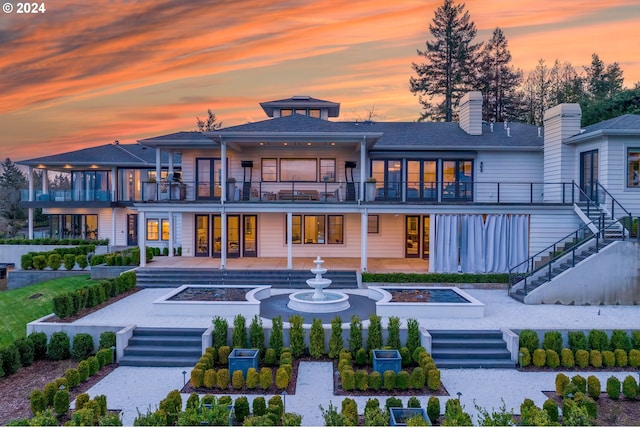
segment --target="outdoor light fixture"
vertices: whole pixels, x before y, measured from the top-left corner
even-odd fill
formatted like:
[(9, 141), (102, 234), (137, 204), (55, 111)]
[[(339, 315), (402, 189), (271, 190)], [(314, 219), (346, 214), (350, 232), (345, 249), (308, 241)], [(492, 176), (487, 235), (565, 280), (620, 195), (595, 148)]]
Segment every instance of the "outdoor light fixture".
[(183, 379), (183, 388), (186, 384), (186, 374), (187, 374), (186, 370), (184, 370), (182, 371)]
[(286, 412), (286, 397), (288, 393), (287, 394), (286, 390), (284, 391), (283, 391), (281, 395), (282, 395), (283, 399), (283, 412), (287, 413)]
[(112, 363), (115, 363), (116, 361), (116, 347), (114, 346), (111, 347), (112, 353)]
[(457, 394), (456, 392), (459, 401), (460, 401), (462, 393), (458, 391)]
[(519, 354), (519, 362), (520, 368), (523, 368), (522, 364), (522, 360), (524, 355), (522, 351), (520, 351)]

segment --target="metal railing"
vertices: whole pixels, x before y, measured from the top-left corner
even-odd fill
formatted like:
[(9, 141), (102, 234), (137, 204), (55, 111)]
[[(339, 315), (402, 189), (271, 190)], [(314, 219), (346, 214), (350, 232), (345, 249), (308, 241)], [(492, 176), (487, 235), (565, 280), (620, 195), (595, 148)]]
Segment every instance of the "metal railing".
[[(94, 189), (72, 189), (68, 190), (52, 190), (44, 193), (42, 190), (34, 190), (34, 201), (61, 202), (67, 202), (71, 201), (75, 202), (80, 201), (111, 201), (111, 194), (110, 190)], [(20, 193), (21, 201), (29, 201), (29, 191), (25, 189), (19, 191)]]

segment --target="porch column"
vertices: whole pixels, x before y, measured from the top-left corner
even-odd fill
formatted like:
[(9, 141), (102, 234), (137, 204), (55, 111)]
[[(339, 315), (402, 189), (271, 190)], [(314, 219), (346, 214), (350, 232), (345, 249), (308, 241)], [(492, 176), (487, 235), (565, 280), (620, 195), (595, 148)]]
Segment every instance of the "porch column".
[(169, 175), (173, 174), (174, 170), (174, 163), (173, 154), (174, 154), (173, 150), (170, 150), (168, 153), (168, 173)]
[(368, 213), (366, 208), (362, 211), (361, 218), (361, 272), (367, 272), (367, 263), (368, 241)]
[(360, 177), (358, 201), (364, 201), (365, 188), (366, 174), (366, 167), (367, 169), (366, 160), (366, 137), (364, 137), (360, 144)]
[(221, 254), (220, 269), (226, 269), (227, 251), (227, 217), (226, 210), (223, 208), (221, 211)]
[(174, 254), (174, 239), (175, 231), (174, 233), (175, 223), (174, 214), (173, 212), (169, 212), (169, 234), (168, 249), (169, 251), (168, 256), (173, 258)]
[(286, 228), (287, 236), (287, 269), (291, 270), (293, 268), (292, 265), (292, 213), (290, 210), (287, 214)]
[(138, 243), (140, 250), (140, 266), (145, 268), (146, 264), (146, 232), (145, 215), (145, 211), (138, 211)]
[(111, 173), (111, 201), (116, 201), (117, 199), (117, 168), (113, 166)]
[[(28, 211), (28, 239), (32, 240), (34, 237), (34, 208), (29, 206)], [(29, 201), (32, 202), (34, 201), (34, 192), (33, 171), (33, 167), (29, 165), (28, 170), (28, 185)]]
[(221, 203), (226, 202), (227, 198), (227, 177), (228, 175), (226, 158), (227, 156), (227, 152), (226, 145), (225, 141), (221, 138), (220, 142), (221, 146), (221, 180), (220, 184), (221, 188)]
[[(117, 225), (116, 216), (116, 210), (115, 208), (111, 208), (111, 232), (110, 245), (113, 246), (117, 245), (117, 234), (116, 223)], [(97, 237), (100, 238), (100, 236)]]
[(429, 226), (429, 267), (428, 272), (434, 272), (434, 267), (433, 269), (434, 264), (433, 259), (434, 261), (434, 256), (436, 231), (436, 225), (435, 223), (436, 219), (436, 215), (430, 215)]
[(161, 152), (160, 148), (156, 148), (156, 193), (155, 191), (156, 196), (155, 199), (156, 201), (160, 199), (159, 194), (160, 190), (161, 172), (162, 168), (161, 157)]
[(48, 170), (46, 169), (42, 169), (42, 193), (44, 194), (48, 194), (48, 186), (49, 188), (48, 181)]

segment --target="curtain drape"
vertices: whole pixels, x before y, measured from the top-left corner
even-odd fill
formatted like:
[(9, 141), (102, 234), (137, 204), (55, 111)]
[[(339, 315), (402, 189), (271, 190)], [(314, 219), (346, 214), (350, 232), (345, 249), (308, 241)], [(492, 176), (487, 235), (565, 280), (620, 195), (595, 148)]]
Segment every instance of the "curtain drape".
[(486, 259), (485, 272), (504, 272), (508, 270), (508, 226), (509, 224), (507, 215), (490, 215), (486, 217), (485, 231), (485, 253)]
[(458, 215), (436, 215), (436, 239), (435, 266), (434, 270), (437, 272), (458, 272)]
[(484, 229), (483, 217), (480, 215), (462, 215), (460, 219), (461, 221), (460, 252), (460, 260), (462, 272), (484, 273), (486, 269), (485, 252), (485, 241), (483, 229)]
[(518, 265), (528, 259), (528, 233), (529, 229), (528, 224), (528, 215), (511, 215), (510, 219), (509, 250), (509, 268), (517, 266), (516, 272), (525, 272), (527, 268), (527, 264)]

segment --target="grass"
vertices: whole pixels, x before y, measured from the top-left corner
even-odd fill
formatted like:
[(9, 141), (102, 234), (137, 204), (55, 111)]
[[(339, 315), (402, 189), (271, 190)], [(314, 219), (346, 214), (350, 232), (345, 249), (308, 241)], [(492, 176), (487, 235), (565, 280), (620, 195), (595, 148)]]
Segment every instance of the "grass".
[[(15, 339), (26, 336), (26, 324), (41, 317), (53, 312), (53, 305), (52, 301), (55, 296), (61, 293), (81, 288), (99, 281), (91, 280), (88, 275), (79, 275), (71, 277), (52, 280), (18, 289), (0, 292), (0, 311), (1, 315), (0, 330), (0, 346), (11, 344)], [(37, 293), (43, 295), (34, 299), (29, 298)]]

